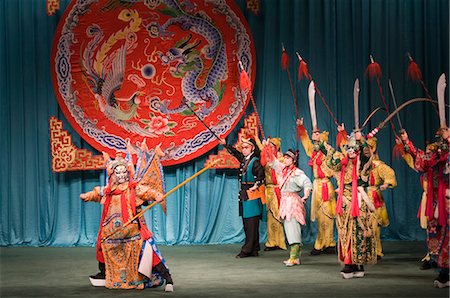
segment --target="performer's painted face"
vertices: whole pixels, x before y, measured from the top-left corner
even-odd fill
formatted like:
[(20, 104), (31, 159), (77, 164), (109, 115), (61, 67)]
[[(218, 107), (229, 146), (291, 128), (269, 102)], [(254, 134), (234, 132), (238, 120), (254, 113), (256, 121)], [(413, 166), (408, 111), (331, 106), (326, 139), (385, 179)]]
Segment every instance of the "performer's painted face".
[(370, 158), (372, 154), (372, 152), (369, 146), (367, 146), (363, 148), (363, 153), (366, 158)]
[(441, 128), (440, 133), (440, 134), (442, 138), (443, 139), (445, 140), (449, 138), (450, 134), (450, 129), (448, 128)]
[(118, 165), (114, 170), (114, 174), (115, 174), (117, 178), (117, 182), (119, 183), (123, 183), (129, 180), (129, 175), (126, 166), (122, 165)]
[(286, 155), (284, 155), (284, 158), (283, 163), (285, 167), (291, 167), (289, 166), (293, 165), (294, 161), (290, 156)]
[(254, 148), (252, 147), (254, 146), (247, 144), (249, 143), (244, 143), (243, 145), (242, 143), (241, 150), (242, 148), (242, 153), (244, 156), (248, 156), (252, 153)]
[(311, 137), (312, 141), (319, 141), (320, 139), (320, 131), (316, 130), (318, 131), (313, 131)]
[(348, 157), (351, 159), (354, 159), (357, 155), (356, 151), (352, 148), (351, 148), (347, 150)]

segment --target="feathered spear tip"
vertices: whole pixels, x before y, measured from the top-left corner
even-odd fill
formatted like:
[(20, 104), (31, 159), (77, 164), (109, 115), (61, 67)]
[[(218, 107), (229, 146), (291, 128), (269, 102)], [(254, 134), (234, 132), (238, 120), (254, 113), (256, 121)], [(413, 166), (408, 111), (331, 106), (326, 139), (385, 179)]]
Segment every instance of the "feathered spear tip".
[(348, 140), (348, 136), (346, 131), (344, 130), (340, 131), (339, 131), (336, 137), (336, 146), (339, 147), (342, 143), (346, 143)]
[(409, 53), (408, 52), (408, 57), (410, 61), (408, 67), (407, 71), (407, 75), (414, 81), (421, 81), (422, 79), (422, 74), (420, 69), (418, 65), (413, 59)]
[(404, 152), (404, 145), (401, 143), (396, 143), (396, 144), (393, 149), (393, 158), (395, 159), (399, 159), (403, 156)]
[(296, 131), (297, 135), (297, 138), (300, 139), (301, 139), (307, 135), (306, 128), (302, 125), (297, 125)]
[(239, 80), (240, 86), (242, 91), (250, 91), (251, 89), (251, 82), (249, 77), (243, 66), (241, 61), (239, 61), (240, 75)]
[(271, 146), (263, 146), (263, 148), (261, 154), (261, 165), (264, 166), (268, 163), (271, 162), (275, 159), (276, 155), (277, 152), (275, 148)]
[(289, 64), (289, 58), (287, 53), (283, 44), (282, 45), (282, 49), (281, 62), (281, 66), (283, 70), (286, 70), (288, 68)]
[(382, 77), (382, 73), (380, 65), (376, 62), (374, 60), (372, 56), (371, 54), (370, 57), (371, 63), (367, 66), (366, 71), (366, 75), (371, 79), (377, 78), (381, 78)]
[(307, 64), (302, 58), (298, 52), (296, 52), (299, 61), (298, 74), (298, 80), (300, 80), (304, 77), (309, 80), (311, 80), (311, 76), (309, 73), (308, 67)]

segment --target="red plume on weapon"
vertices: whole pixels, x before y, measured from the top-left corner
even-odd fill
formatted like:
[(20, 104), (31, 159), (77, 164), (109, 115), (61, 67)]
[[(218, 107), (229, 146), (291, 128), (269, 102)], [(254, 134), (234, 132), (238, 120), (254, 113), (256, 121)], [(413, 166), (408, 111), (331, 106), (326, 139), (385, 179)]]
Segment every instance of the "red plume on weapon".
[(289, 67), (289, 58), (284, 46), (283, 42), (282, 45), (282, 50), (281, 63), (282, 69), (287, 71), (288, 77), (292, 95), (294, 105), (296, 113), (297, 118), (299, 118), (299, 110), (297, 105), (297, 101), (294, 88), (292, 81), (290, 72)]
[(289, 66), (289, 58), (287, 53), (283, 44), (282, 45), (282, 51), (281, 62), (281, 66), (283, 70), (287, 70), (287, 69)]
[(249, 95), (255, 112), (256, 114), (259, 128), (264, 139), (264, 132), (260, 118), (256, 107), (256, 103), (252, 94), (251, 86), (251, 82), (249, 77), (243, 66), (242, 62), (239, 59), (238, 66), (240, 72), (239, 81), (241, 92), (243, 92), (248, 91), (248, 95)]
[(396, 159), (400, 159), (400, 157), (402, 157), (404, 153), (404, 145), (401, 143), (396, 143), (396, 144), (393, 149), (393, 158)]
[(420, 69), (418, 65), (413, 59), (410, 54), (411, 53), (407, 53), (408, 57), (410, 61), (408, 66), (407, 73), (408, 77), (409, 77), (414, 81), (422, 81), (422, 74)]
[[(420, 82), (420, 83), (426, 94), (427, 98), (432, 99), (432, 98), (423, 80), (422, 73), (419, 66), (418, 65), (413, 59), (409, 52), (408, 51), (407, 55), (410, 61), (408, 67), (407, 72), (407, 76), (411, 78), (413, 81)], [(432, 103), (434, 109), (437, 114), (438, 114), (438, 110), (435, 103)]]
[(240, 75), (239, 80), (240, 86), (242, 91), (246, 92), (247, 91), (251, 93), (251, 82), (249, 77), (243, 66), (241, 61), (239, 61)]
[(340, 131), (339, 131), (336, 137), (336, 146), (339, 147), (344, 141), (347, 142), (348, 138), (347, 132), (344, 130)]
[[(389, 107), (385, 98), (380, 80), (381, 76), (382, 78), (382, 73), (380, 65), (376, 62), (374, 60), (372, 55), (369, 55), (370, 59), (370, 63), (367, 67), (365, 72), (367, 76), (371, 79), (375, 78), (378, 86), (381, 99), (385, 109), (386, 109), (387, 113), (389, 113)], [(391, 126), (393, 132), (395, 136), (397, 136), (394, 125), (391, 120), (390, 122)]]
[(373, 55), (370, 55), (370, 59), (371, 63), (367, 66), (365, 74), (371, 79), (375, 78), (379, 79), (382, 77), (382, 73), (380, 65), (376, 62), (374, 60), (372, 56)]
[(301, 80), (304, 76), (307, 80), (311, 80), (312, 79), (308, 69), (307, 63), (302, 58), (298, 52), (296, 52), (299, 62), (298, 73), (298, 80)]
[[(299, 61), (298, 78), (300, 81), (303, 77), (307, 79), (312, 81), (312, 77), (310, 73), (309, 72), (307, 64), (305, 61), (297, 51), (296, 54)], [(315, 91), (320, 98), (327, 109), (327, 110), (332, 117), (334, 122), (338, 127), (339, 123), (336, 118), (319, 89), (316, 83), (317, 82), (313, 82), (313, 86)], [(306, 134), (305, 128), (302, 126), (297, 125), (297, 136), (300, 138)], [(345, 132), (345, 136), (341, 134), (341, 140), (339, 141), (345, 140), (347, 136)]]

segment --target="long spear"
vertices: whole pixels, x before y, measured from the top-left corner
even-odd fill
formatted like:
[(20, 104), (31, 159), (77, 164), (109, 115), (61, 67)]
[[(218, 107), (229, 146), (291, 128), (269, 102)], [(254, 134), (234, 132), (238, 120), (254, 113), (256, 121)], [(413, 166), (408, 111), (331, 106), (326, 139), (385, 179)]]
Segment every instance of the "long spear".
[(101, 242), (103, 242), (110, 238), (113, 235), (127, 226), (136, 219), (141, 216), (147, 211), (157, 204), (161, 203), (162, 202), (170, 195), (180, 188), (206, 171), (211, 168), (217, 163), (221, 160), (219, 159), (213, 161), (208, 165), (196, 173), (179, 184), (162, 196), (162, 200), (160, 202), (156, 201), (151, 204), (137, 214), (126, 222), (125, 224), (112, 232), (103, 238), (102, 238)]
[(413, 103), (420, 102), (429, 102), (433, 104), (439, 103), (435, 100), (434, 100), (427, 98), (415, 98), (407, 101), (402, 104), (396, 109), (388, 115), (386, 119), (382, 121), (379, 125), (368, 134), (369, 137), (372, 137), (376, 135), (379, 131), (381, 129), (389, 122), (390, 122), (392, 118), (404, 108), (409, 105)]
[[(374, 60), (372, 55), (370, 54), (369, 56), (370, 62), (366, 69), (366, 75), (371, 79), (375, 78), (378, 86), (381, 99), (384, 106), (387, 112), (390, 113), (389, 111), (389, 107), (386, 100), (384, 95), (383, 90), (380, 79), (382, 76), (381, 66)], [(397, 137), (397, 133), (396, 132), (395, 127), (392, 121), (390, 121), (391, 127), (395, 137)]]
[[(391, 80), (389, 78), (389, 86), (391, 95), (393, 100), (394, 108), (396, 109), (398, 108), (396, 100), (394, 93), (394, 92)], [(403, 127), (400, 118), (399, 113), (396, 114), (400, 129), (401, 132), (403, 129)]]
[(297, 119), (300, 119), (299, 109), (298, 108), (297, 101), (291, 76), (289, 66), (289, 57), (286, 51), (283, 42), (282, 45), (282, 52), (281, 63), (282, 69), (287, 71), (290, 87), (294, 104)]
[(314, 81), (314, 86), (315, 90), (321, 99), (327, 110), (333, 119), (334, 122), (338, 127), (340, 124), (335, 116), (331, 110), (320, 90), (315, 80), (314, 80), (309, 72), (308, 67), (306, 62), (301, 56), (298, 51), (296, 54), (299, 62), (298, 73), (298, 81), (300, 81), (304, 76), (307, 80)]
[(265, 136), (260, 117), (258, 112), (257, 109), (255, 100), (252, 94), (251, 82), (247, 72), (246, 72), (242, 62), (238, 59), (238, 68), (240, 73), (239, 78), (239, 91), (241, 95), (242, 99), (243, 97), (243, 92), (247, 91), (250, 97), (252, 105), (256, 114), (258, 125), (260, 129), (263, 139), (265, 139)]
[(221, 140), (217, 135), (200, 117), (188, 104), (188, 103), (184, 101), (184, 103), (187, 107), (196, 117), (214, 136), (219, 140)]

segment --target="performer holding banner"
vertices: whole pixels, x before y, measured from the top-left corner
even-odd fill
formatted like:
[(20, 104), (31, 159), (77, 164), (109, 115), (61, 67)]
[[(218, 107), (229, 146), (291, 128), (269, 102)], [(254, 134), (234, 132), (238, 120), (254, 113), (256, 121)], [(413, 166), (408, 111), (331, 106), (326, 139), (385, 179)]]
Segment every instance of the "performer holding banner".
[(245, 242), (241, 249), (240, 253), (236, 255), (236, 258), (254, 257), (259, 256), (260, 245), (259, 242), (259, 222), (261, 219), (265, 220), (266, 214), (264, 192), (264, 169), (261, 164), (259, 158), (260, 152), (254, 139), (250, 139), (242, 138), (240, 146), (242, 151), (239, 151), (235, 148), (226, 144), (224, 140), (220, 140), (220, 143), (240, 162), (239, 175), (240, 190), (239, 193), (239, 215), (242, 216), (245, 235)]
[(328, 146), (328, 132), (325, 131), (321, 133), (317, 126), (315, 103), (315, 93), (314, 80), (309, 85), (308, 93), (312, 127), (311, 140), (303, 124), (303, 118), (297, 120), (297, 130), (302, 144), (306, 153), (310, 158), (309, 163), (313, 171), (314, 178), (311, 208), (311, 221), (317, 221), (318, 233), (311, 255), (318, 255), (322, 253), (331, 254), (336, 253), (336, 243), (333, 238), (336, 198), (334, 187), (330, 180), (333, 175), (333, 171), (326, 165), (326, 148)]
[(139, 158), (138, 166), (136, 171), (130, 158), (126, 159), (122, 156), (118, 156), (107, 164), (108, 176), (108, 184), (104, 187), (95, 187), (92, 191), (79, 195), (83, 201), (90, 201), (99, 202), (104, 205), (97, 244), (97, 261), (105, 264), (104, 269), (105, 280), (103, 285), (101, 279), (91, 277), (91, 282), (96, 286), (105, 286), (112, 289), (140, 289), (162, 285), (166, 281), (165, 291), (173, 292), (173, 282), (167, 266), (153, 239), (152, 234), (147, 227), (143, 216), (139, 217), (125, 227), (125, 223), (139, 212), (144, 203), (152, 200), (161, 201), (163, 196), (162, 192), (153, 188), (155, 183), (163, 184), (163, 181), (154, 181), (155, 177), (148, 174), (149, 170), (156, 153), (160, 150), (156, 150), (150, 154), (145, 150)]

